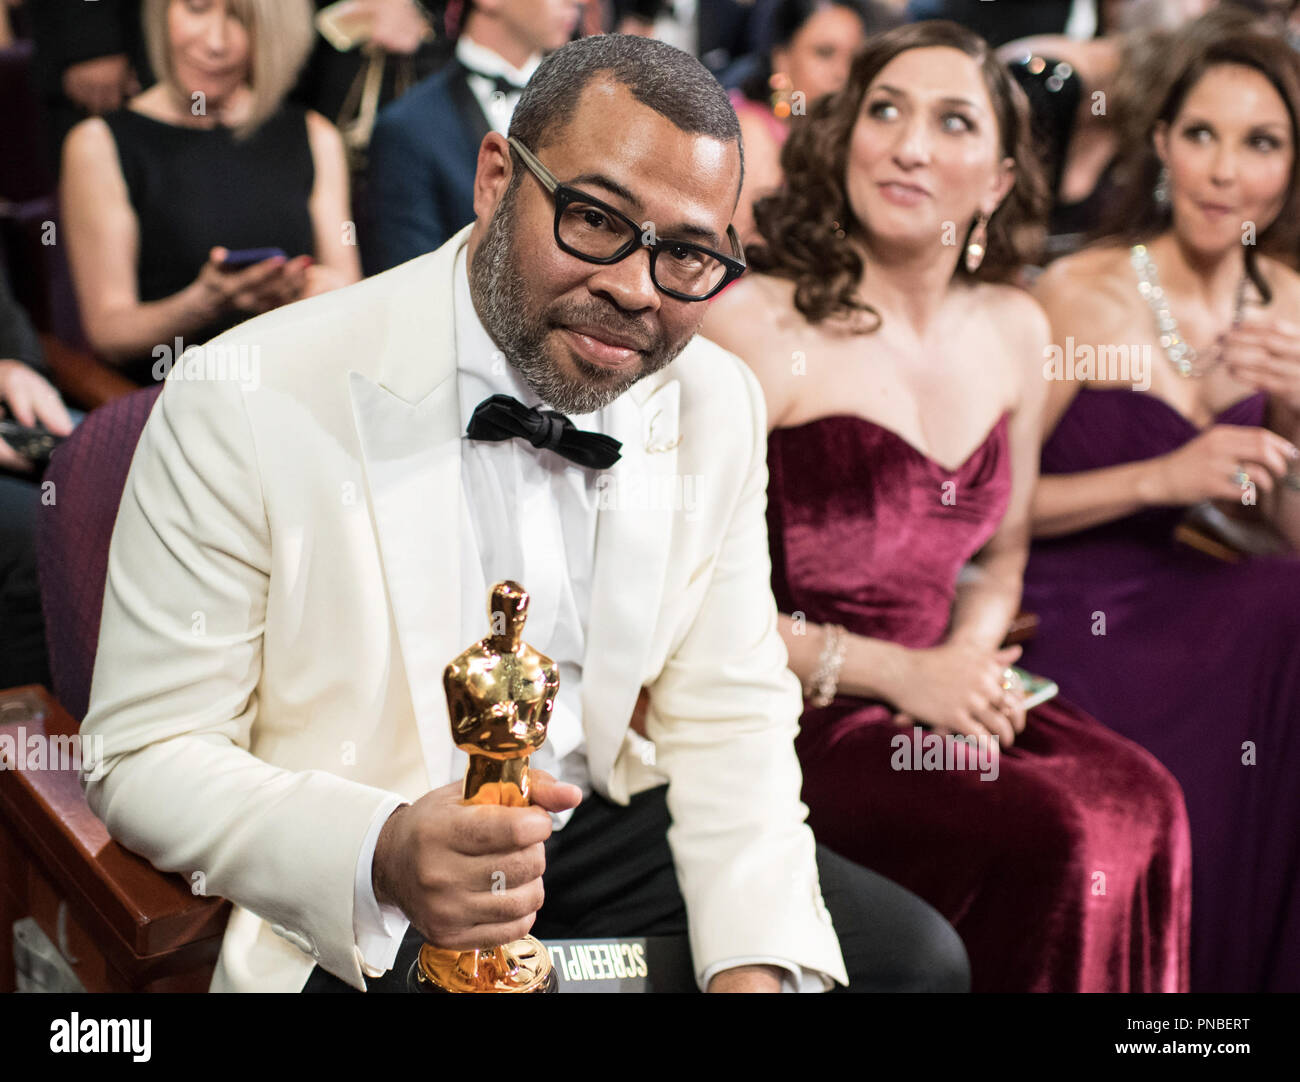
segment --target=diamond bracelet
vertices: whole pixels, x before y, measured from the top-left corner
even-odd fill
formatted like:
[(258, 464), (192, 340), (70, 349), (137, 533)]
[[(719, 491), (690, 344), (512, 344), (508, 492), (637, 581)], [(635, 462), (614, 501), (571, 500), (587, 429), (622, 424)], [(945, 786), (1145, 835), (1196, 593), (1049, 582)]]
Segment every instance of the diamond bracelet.
[(817, 707), (828, 706), (835, 696), (840, 673), (845, 656), (847, 644), (847, 633), (841, 625), (824, 624), (824, 641), (816, 669), (812, 675), (810, 683), (812, 704)]

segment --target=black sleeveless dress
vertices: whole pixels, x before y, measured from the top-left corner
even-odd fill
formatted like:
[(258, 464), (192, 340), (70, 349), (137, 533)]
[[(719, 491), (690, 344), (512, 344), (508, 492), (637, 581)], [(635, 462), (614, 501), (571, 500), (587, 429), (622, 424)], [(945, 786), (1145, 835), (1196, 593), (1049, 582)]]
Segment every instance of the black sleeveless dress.
[[(176, 293), (192, 283), (214, 245), (234, 249), (277, 247), (289, 257), (316, 254), (308, 201), (314, 184), (314, 166), (307, 132), (306, 113), (301, 107), (286, 104), (246, 139), (238, 139), (230, 128), (200, 129), (175, 126), (125, 108), (104, 116), (115, 141), (128, 196), (139, 223), (137, 283), (140, 302), (158, 301)], [(184, 346), (201, 344), (247, 318), (231, 313), (185, 338)], [(143, 385), (152, 382), (156, 356), (146, 355), (124, 364), (122, 372)], [(164, 344), (174, 353), (173, 341)]]

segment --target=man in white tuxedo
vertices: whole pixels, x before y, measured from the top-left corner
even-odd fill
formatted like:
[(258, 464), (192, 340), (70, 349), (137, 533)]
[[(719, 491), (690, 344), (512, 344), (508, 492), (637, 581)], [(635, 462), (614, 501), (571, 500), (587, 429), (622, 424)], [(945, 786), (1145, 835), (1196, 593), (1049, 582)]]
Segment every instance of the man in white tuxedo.
[[(234, 904), (212, 989), (296, 990), (331, 982), (362, 990), (390, 971), (404, 938), (462, 950), (519, 936), (688, 932), (696, 979), (707, 990), (966, 987), (966, 956), (950, 925), (908, 892), (817, 847), (807, 826), (793, 741), (802, 700), (776, 627), (767, 544), (764, 398), (745, 365), (696, 333), (707, 299), (742, 269), (730, 222), (743, 176), (738, 126), (724, 92), (693, 57), (651, 40), (613, 35), (574, 42), (546, 58), (518, 105), (508, 139), (491, 132), (479, 147), (474, 222), (438, 250), (345, 290), (277, 310), (231, 331), (214, 345), (258, 363), (218, 379), (215, 347), (176, 366), (149, 420), (130, 469), (111, 547), (101, 635), (84, 732), (103, 737), (104, 769), (86, 795), (117, 840)], [(487, 588), (509, 577), (532, 594), (524, 639), (559, 663), (562, 682), (529, 809), (459, 805), (464, 756), (452, 747), (441, 677), (445, 663), (488, 632)], [(629, 724), (645, 687), (644, 736)]]

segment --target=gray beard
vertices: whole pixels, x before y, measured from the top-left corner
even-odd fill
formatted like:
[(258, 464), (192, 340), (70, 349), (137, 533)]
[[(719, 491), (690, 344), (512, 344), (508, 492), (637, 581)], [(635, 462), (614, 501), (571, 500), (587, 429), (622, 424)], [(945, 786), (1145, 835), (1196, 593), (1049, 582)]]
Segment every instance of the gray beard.
[[(573, 356), (580, 378), (572, 381), (561, 373), (546, 351), (546, 340), (553, 324), (534, 312), (522, 279), (516, 270), (520, 262), (515, 253), (514, 208), (518, 185), (512, 182), (493, 216), (469, 268), (470, 290), (483, 327), (527, 385), (550, 407), (570, 416), (596, 412), (615, 400), (636, 382), (662, 369), (680, 353), (695, 332), (676, 345), (655, 340), (641, 355), (641, 369), (629, 373), (611, 372)], [(645, 338), (645, 326), (628, 320), (607, 303), (594, 302), (585, 309), (564, 308), (555, 313), (555, 324), (585, 324), (625, 332), (639, 339)]]

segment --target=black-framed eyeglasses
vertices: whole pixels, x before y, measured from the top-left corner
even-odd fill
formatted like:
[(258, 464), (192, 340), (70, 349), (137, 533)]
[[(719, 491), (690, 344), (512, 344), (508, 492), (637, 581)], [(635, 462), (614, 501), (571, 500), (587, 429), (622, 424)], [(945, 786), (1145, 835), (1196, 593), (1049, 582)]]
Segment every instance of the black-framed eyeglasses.
[(554, 232), (557, 245), (568, 254), (595, 264), (614, 264), (643, 247), (650, 249), (650, 275), (657, 288), (668, 296), (685, 301), (706, 301), (744, 273), (746, 266), (739, 238), (730, 223), (726, 233), (734, 255), (728, 256), (689, 241), (644, 236), (647, 230), (610, 205), (560, 182), (516, 137), (508, 137), (508, 143), (554, 199), (556, 208)]

